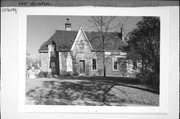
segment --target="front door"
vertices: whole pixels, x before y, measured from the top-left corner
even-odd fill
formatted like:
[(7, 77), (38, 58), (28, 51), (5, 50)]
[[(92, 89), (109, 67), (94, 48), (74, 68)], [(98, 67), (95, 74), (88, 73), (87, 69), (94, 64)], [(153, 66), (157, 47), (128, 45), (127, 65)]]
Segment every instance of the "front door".
[(85, 60), (79, 60), (80, 66), (80, 72), (81, 76), (83, 74), (85, 74)]

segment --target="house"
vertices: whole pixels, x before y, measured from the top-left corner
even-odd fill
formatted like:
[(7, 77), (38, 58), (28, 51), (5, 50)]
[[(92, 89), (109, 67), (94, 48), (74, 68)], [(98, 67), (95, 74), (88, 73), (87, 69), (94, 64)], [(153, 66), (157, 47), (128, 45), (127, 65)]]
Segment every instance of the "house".
[(106, 33), (104, 40), (104, 46), (106, 47), (103, 47), (103, 42), (101, 36), (99, 32), (88, 32), (84, 31), (82, 27), (77, 31), (72, 31), (71, 28), (71, 24), (67, 19), (67, 23), (65, 23), (65, 30), (56, 30), (55, 32), (48, 41), (42, 44), (39, 50), (41, 62), (41, 70), (44, 72), (48, 72), (52, 74), (53, 75), (75, 75), (82, 76), (80, 75), (87, 76), (103, 76), (105, 72), (106, 76), (123, 76), (127, 74), (127, 69), (128, 65), (126, 59), (127, 53), (121, 51), (122, 47), (126, 45), (127, 45), (122, 34), (123, 33), (111, 32)]

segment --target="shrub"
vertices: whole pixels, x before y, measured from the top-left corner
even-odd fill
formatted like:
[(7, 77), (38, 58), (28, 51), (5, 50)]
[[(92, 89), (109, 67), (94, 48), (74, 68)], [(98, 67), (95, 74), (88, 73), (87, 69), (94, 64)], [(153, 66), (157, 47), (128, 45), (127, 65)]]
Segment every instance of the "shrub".
[(136, 75), (136, 76), (140, 81), (142, 83), (150, 85), (154, 87), (159, 87), (159, 79), (160, 81), (159, 74), (156, 72), (151, 72), (143, 73), (145, 72), (141, 72)]
[(46, 78), (48, 76), (48, 72), (41, 71), (40, 73), (39, 71), (38, 78)]
[(66, 71), (65, 76), (69, 77), (67, 76), (72, 76), (72, 72), (67, 72)]
[(148, 77), (148, 82), (146, 82), (154, 87), (159, 87), (160, 79), (159, 74), (156, 72), (151, 73)]
[(73, 76), (78, 76), (80, 74), (76, 71), (73, 71)]
[(142, 83), (147, 83), (147, 74), (146, 73), (140, 72), (141, 73), (137, 73), (136, 76), (140, 81)]

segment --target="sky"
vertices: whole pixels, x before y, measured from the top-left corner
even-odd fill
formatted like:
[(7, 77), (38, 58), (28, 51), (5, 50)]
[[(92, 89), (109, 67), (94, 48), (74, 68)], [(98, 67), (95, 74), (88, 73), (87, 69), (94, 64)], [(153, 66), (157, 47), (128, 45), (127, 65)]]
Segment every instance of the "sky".
[[(91, 31), (95, 30), (91, 27), (92, 25), (92, 23), (88, 20), (92, 17), (90, 16), (41, 16), (43, 15), (39, 16), (31, 15), (29, 16), (27, 16), (27, 52), (29, 53), (29, 57), (30, 57), (33, 59), (38, 59), (40, 55), (39, 56), (38, 50), (43, 42), (47, 41), (55, 32), (57, 30), (65, 30), (66, 17), (67, 18), (71, 19), (69, 20), (71, 24), (71, 29), (75, 31), (78, 31), (81, 26), (84, 30), (85, 31)], [(136, 28), (136, 23), (141, 20), (141, 17), (129, 17), (128, 18), (125, 22), (125, 20), (127, 17), (121, 17), (118, 19), (125, 23), (126, 34), (127, 33), (131, 31), (135, 28)]]

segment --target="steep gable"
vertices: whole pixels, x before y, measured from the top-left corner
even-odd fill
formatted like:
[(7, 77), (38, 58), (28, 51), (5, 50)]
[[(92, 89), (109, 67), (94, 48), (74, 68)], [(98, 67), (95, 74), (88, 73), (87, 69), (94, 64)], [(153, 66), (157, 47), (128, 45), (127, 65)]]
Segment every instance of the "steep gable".
[(93, 50), (93, 49), (90, 42), (89, 41), (83, 29), (81, 28), (80, 28), (74, 42), (71, 48), (72, 51), (73, 49), (74, 51), (75, 47), (80, 47), (78, 48), (82, 47), (85, 47), (86, 49)]

